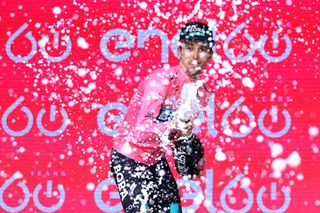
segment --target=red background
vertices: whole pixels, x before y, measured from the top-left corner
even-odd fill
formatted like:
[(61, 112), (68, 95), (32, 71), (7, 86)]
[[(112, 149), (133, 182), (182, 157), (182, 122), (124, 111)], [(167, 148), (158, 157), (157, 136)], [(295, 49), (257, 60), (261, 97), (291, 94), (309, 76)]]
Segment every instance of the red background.
[[(88, 190), (88, 183), (93, 183), (95, 188), (101, 181), (111, 177), (109, 171), (109, 155), (112, 145), (112, 137), (101, 132), (97, 123), (97, 116), (101, 108), (110, 102), (117, 102), (127, 105), (133, 91), (143, 77), (153, 70), (164, 65), (161, 61), (161, 40), (156, 36), (147, 38), (144, 48), (138, 48), (137, 41), (138, 31), (150, 28), (162, 30), (171, 40), (184, 23), (191, 21), (199, 21), (208, 22), (210, 18), (217, 21), (216, 39), (217, 43), (215, 59), (209, 63), (203, 74), (215, 98), (215, 128), (218, 133), (215, 137), (209, 133), (206, 122), (201, 127), (200, 135), (205, 146), (208, 160), (204, 171), (214, 170), (213, 187), (213, 204), (218, 211), (225, 211), (220, 202), (221, 191), (241, 172), (251, 180), (250, 188), (253, 193), (254, 203), (248, 212), (261, 212), (256, 199), (259, 189), (264, 185), (269, 193), (271, 182), (277, 182), (279, 200), (273, 201), (266, 196), (263, 203), (271, 209), (277, 209), (282, 205), (284, 198), (279, 189), (283, 186), (290, 187), (291, 202), (286, 212), (315, 212), (320, 208), (319, 163), (319, 134), (310, 134), (310, 130), (314, 129), (318, 130), (320, 125), (319, 118), (319, 1), (221, 1), (192, 1), (188, 3), (181, 1), (173, 1), (165, 3), (134, 1), (102, 1), (64, 1), (21, 1), (17, 3), (2, 1), (0, 5), (0, 69), (0, 117), (21, 95), (25, 98), (21, 105), (8, 117), (8, 124), (11, 129), (18, 131), (26, 126), (27, 118), (19, 109), (23, 106), (28, 107), (33, 114), (34, 122), (30, 131), (22, 136), (12, 136), (1, 126), (0, 186), (6, 182), (16, 171), (20, 171), (24, 177), (14, 182), (24, 181), (31, 193), (39, 183), (45, 185), (47, 180), (53, 180), (53, 186), (63, 184), (66, 194), (65, 202), (58, 212), (101, 212), (94, 200), (94, 189)], [(268, 137), (256, 126), (250, 134), (242, 138), (234, 138), (224, 134), (221, 124), (222, 118), (228, 107), (223, 107), (223, 102), (228, 101), (231, 105), (241, 97), (245, 97), (243, 104), (254, 113), (256, 123), (262, 109), (270, 110), (273, 104), (281, 110), (287, 110), (291, 117), (291, 126), (286, 134), (278, 138)], [(12, 44), (12, 54), (25, 56), (30, 52), (31, 44), (23, 35), (29, 30), (38, 43), (44, 34), (49, 36), (49, 40), (53, 38), (52, 29), (59, 31), (61, 35), (69, 35), (72, 43), (72, 49), (70, 55), (60, 62), (48, 62), (40, 52), (39, 45), (33, 58), (23, 63), (17, 63), (10, 59), (6, 51), (6, 44), (11, 35), (26, 22), (28, 27)], [(266, 43), (265, 48), (270, 55), (279, 56), (286, 50), (282, 36), (287, 35), (292, 43), (292, 49), (289, 56), (281, 62), (271, 62), (262, 56), (257, 48), (251, 60), (243, 62), (232, 62), (223, 51), (224, 40), (242, 23), (246, 23), (246, 27), (231, 42), (229, 48), (233, 48), (235, 55), (239, 56), (248, 54), (249, 42), (242, 36), (245, 31), (252, 36), (258, 46), (262, 36), (272, 37), (273, 31), (281, 29), (279, 36), (279, 47), (273, 52), (270, 38)], [(63, 133), (54, 137), (43, 135), (36, 124), (36, 118), (40, 110), (44, 109), (48, 112), (52, 104), (56, 105), (57, 110), (65, 109), (71, 121)], [(116, 28), (126, 29), (136, 39), (131, 49), (114, 49), (114, 41), (120, 41), (118, 36), (108, 43), (108, 47), (112, 53), (130, 52), (130, 57), (124, 61), (113, 62), (104, 57), (100, 49), (100, 41), (106, 32)], [(273, 143), (281, 144), (284, 150), (280, 157), (285, 159), (294, 151), (298, 151), (302, 163), (296, 168), (287, 167), (280, 178), (269, 177), (273, 171), (271, 166), (274, 159), (271, 155), (270, 146)], [(13, 185), (5, 191), (3, 200), (9, 205), (18, 206), (24, 196), (20, 189)], [(233, 195), (229, 195), (227, 203), (231, 208), (238, 209), (244, 207), (243, 200), (247, 196), (236, 187)], [(267, 118), (264, 123), (273, 131), (279, 131), (285, 124), (283, 116), (279, 116), (278, 124), (273, 124)], [(54, 130), (61, 125), (61, 114), (53, 124), (45, 113), (43, 124), (49, 129)], [(31, 199), (23, 212), (41, 212)], [(105, 121), (110, 128), (115, 124), (109, 119), (121, 112), (115, 110), (106, 115)], [(245, 115), (239, 110), (228, 119), (240, 118), (245, 124), (248, 120)], [(217, 148), (221, 148), (227, 159), (219, 162), (215, 157)], [(40, 196), (40, 201), (48, 206), (56, 204), (57, 198), (47, 199)], [(66, 50), (61, 44), (59, 50), (47, 50), (50, 55), (59, 56)], [(255, 83), (253, 88), (246, 87), (242, 83), (243, 77), (248, 77)], [(169, 47), (169, 65), (176, 65), (178, 61)], [(89, 46), (84, 49), (76, 44), (79, 37), (84, 38)], [(197, 180), (203, 191), (207, 190), (204, 178)], [(202, 200), (197, 212), (208, 212)], [(107, 191), (103, 196), (105, 202), (118, 203), (117, 199), (110, 202)], [(61, 8), (61, 14), (53, 14), (53, 7)], [(182, 204), (187, 210), (192, 201), (187, 201)], [(86, 92), (87, 85), (95, 85), (94, 89)], [(181, 187), (181, 194), (188, 193), (187, 187)], [(222, 72), (224, 67), (232, 67), (226, 74)], [(234, 131), (239, 131), (239, 125), (231, 125)], [(78, 74), (79, 70), (85, 70), (86, 74), (82, 76)], [(269, 99), (273, 93), (276, 97), (276, 102)], [(116, 69), (122, 69), (121, 75), (117, 75)], [(256, 140), (258, 136), (263, 136), (263, 141)], [(225, 86), (221, 81), (230, 81)], [(180, 21), (179, 17), (187, 17)], [(243, 73), (243, 69), (247, 69), (247, 73)], [(177, 179), (182, 179), (176, 174)]]

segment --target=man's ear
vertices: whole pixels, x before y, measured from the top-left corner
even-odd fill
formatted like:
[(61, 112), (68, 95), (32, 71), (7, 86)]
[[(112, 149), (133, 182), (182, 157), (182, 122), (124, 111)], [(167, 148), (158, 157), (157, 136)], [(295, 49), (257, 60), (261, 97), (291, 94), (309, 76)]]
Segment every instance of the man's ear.
[(212, 49), (211, 49), (208, 55), (208, 59), (212, 59), (213, 51)]
[(181, 57), (181, 53), (182, 49), (181, 45), (179, 46), (178, 47), (178, 51), (177, 52), (180, 59)]

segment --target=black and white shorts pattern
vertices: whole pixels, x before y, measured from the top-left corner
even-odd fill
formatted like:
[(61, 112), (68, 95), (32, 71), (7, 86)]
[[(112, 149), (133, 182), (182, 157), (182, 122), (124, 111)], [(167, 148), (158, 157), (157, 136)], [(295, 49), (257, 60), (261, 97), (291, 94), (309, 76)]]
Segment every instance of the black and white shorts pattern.
[(163, 158), (155, 164), (151, 165), (145, 165), (125, 156), (113, 149), (112, 151), (111, 164), (111, 168), (120, 196), (124, 211), (130, 213), (142, 212), (163, 213), (181, 213), (182, 211), (180, 201), (180, 197), (177, 185), (169, 166), (167, 160)]

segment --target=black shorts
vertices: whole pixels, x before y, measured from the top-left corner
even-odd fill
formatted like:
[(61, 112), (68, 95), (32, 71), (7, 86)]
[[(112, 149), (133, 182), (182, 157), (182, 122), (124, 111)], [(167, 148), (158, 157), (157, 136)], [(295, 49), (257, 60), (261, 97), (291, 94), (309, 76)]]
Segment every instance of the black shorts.
[(123, 155), (115, 150), (112, 151), (111, 166), (111, 170), (118, 188), (123, 208), (125, 212), (132, 213), (148, 211), (155, 213), (161, 212), (176, 213), (180, 213), (182, 212), (179, 193), (177, 185), (166, 159), (163, 158), (155, 164), (151, 165), (145, 165)]

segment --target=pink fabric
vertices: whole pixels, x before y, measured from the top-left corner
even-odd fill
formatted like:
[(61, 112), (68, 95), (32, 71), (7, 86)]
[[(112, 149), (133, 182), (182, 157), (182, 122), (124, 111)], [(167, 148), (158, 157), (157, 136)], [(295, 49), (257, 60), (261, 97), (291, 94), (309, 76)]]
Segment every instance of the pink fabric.
[[(153, 129), (157, 128), (163, 132), (169, 132), (168, 122), (158, 123), (156, 120), (162, 107), (172, 110), (178, 110), (180, 103), (180, 94), (184, 83), (188, 83), (193, 81), (186, 73), (186, 71), (179, 65), (167, 69), (162, 68), (155, 71), (143, 80), (135, 91), (130, 103), (123, 122), (119, 125), (118, 132), (114, 139), (114, 148), (119, 152), (128, 157), (145, 164), (155, 164), (164, 155), (164, 151), (160, 145), (161, 141)], [(204, 86), (197, 90), (204, 94), (200, 98), (200, 102), (202, 106), (206, 106), (209, 95)]]

